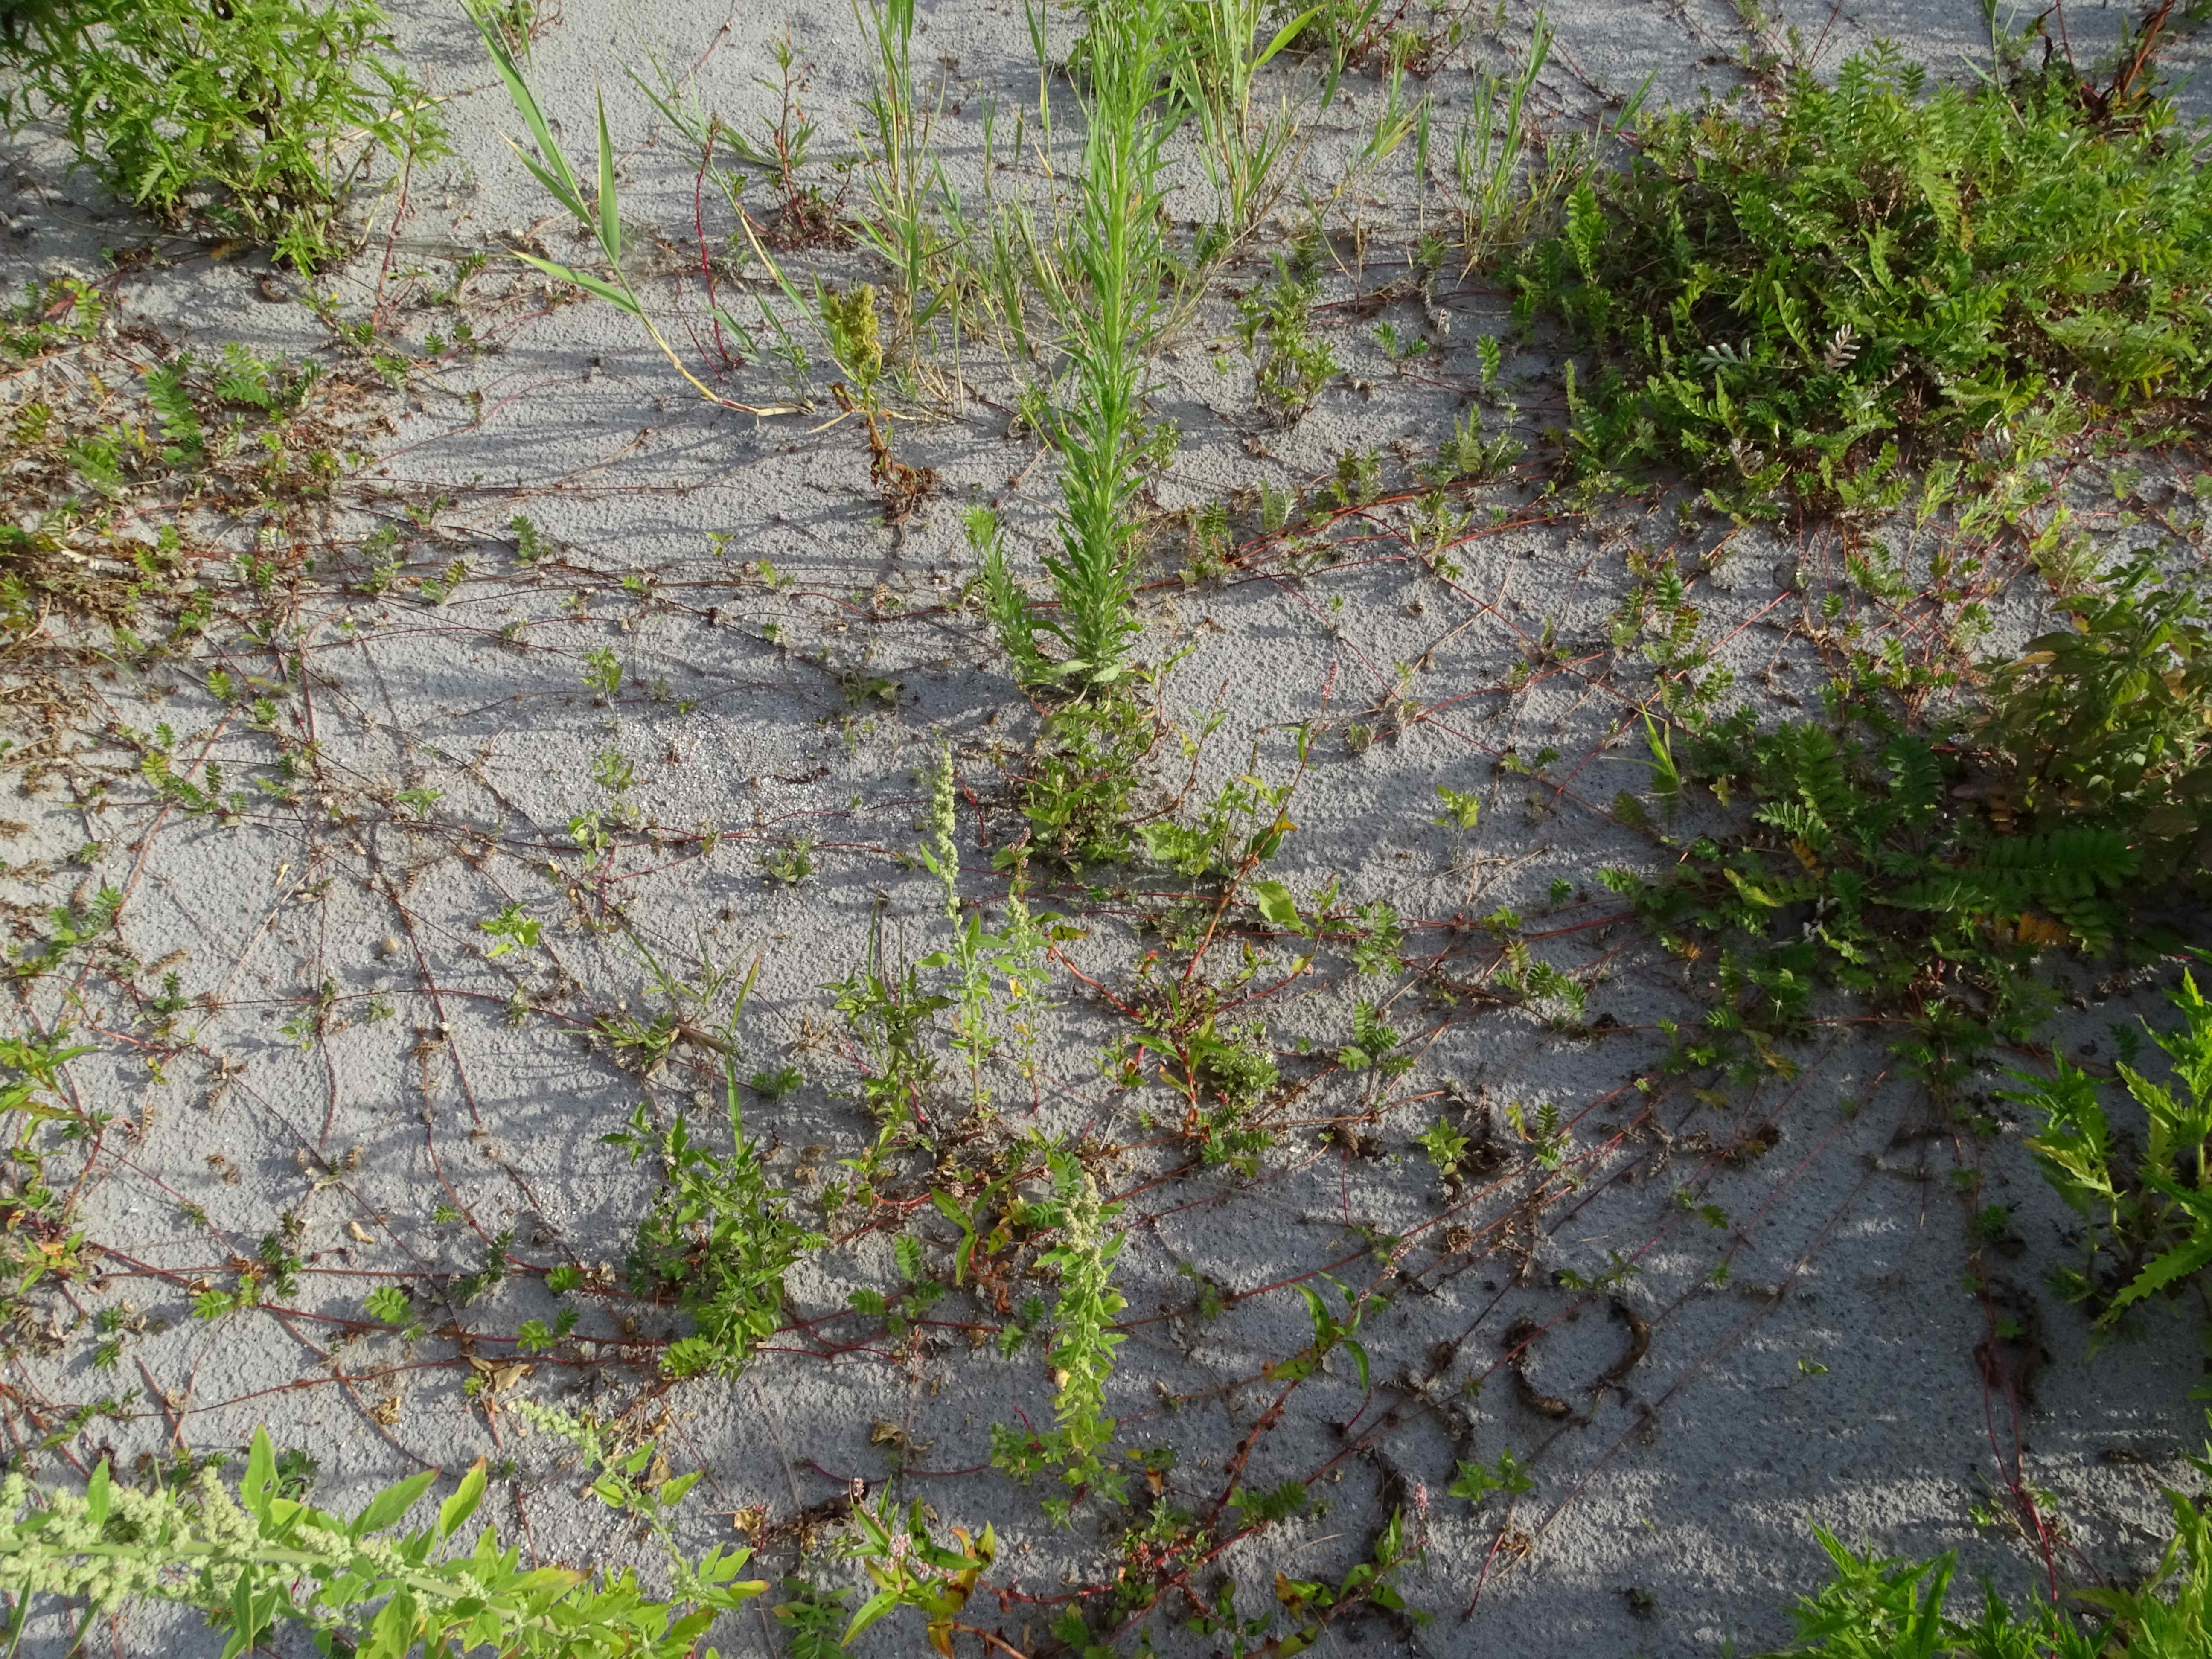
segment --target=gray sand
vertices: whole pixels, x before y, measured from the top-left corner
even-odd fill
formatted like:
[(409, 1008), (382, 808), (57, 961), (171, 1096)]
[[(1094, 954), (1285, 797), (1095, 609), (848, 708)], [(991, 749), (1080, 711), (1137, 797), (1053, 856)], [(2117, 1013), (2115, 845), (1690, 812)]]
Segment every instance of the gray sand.
[[(762, 955), (741, 1036), (746, 1068), (796, 1066), (806, 1080), (749, 1122), (812, 1221), (811, 1194), (872, 1133), (825, 981), (852, 971), (878, 915), (910, 957), (948, 938), (935, 882), (915, 861), (921, 773), (948, 743), (969, 799), (959, 815), (965, 892), (1003, 915), (1004, 775), (1027, 753), (1036, 715), (1014, 690), (984, 623), (960, 515), (998, 503), (1030, 580), (1055, 500), (1049, 460), (1008, 434), (1021, 387), (989, 339), (964, 340), (896, 433), (936, 497), (888, 528), (868, 482), (868, 447), (817, 379), (813, 409), (761, 420), (702, 407), (629, 321), (505, 258), (526, 237), (557, 259), (582, 255), (504, 137), (520, 128), (457, 7), (398, 8), (409, 63), (447, 100), (455, 154), (371, 200), (367, 250), (318, 284), (416, 347), (458, 313), (489, 349), (420, 368), (382, 404), (390, 432), (339, 495), (285, 629), (306, 655), (308, 693), (283, 704), (286, 730), (313, 736), (322, 779), (294, 805), (250, 804), (234, 823), (149, 805), (127, 775), (99, 810), (52, 783), (8, 810), (29, 823), (9, 865), (101, 842), (90, 874), (128, 891), (120, 937), (140, 964), (169, 963), (190, 998), (189, 1042), (150, 1077), (142, 1016), (96, 975), (65, 1009), (65, 976), (38, 982), (29, 1007), (113, 1036), (70, 1068), (77, 1097), (111, 1113), (78, 1212), (101, 1275), (52, 1300), (53, 1352), (18, 1358), (8, 1376), (18, 1411), (137, 1392), (65, 1443), (87, 1466), (98, 1455), (242, 1446), (258, 1422), (319, 1463), (316, 1499), (340, 1508), (419, 1467), (501, 1476), (485, 1513), (546, 1560), (599, 1561), (636, 1548), (501, 1397), (642, 1407), (676, 1468), (704, 1468), (679, 1534), (726, 1541), (733, 1513), (764, 1504), (772, 1528), (865, 1480), (945, 1525), (995, 1523), (1003, 1548), (971, 1614), (1026, 1654), (1068, 1587), (1110, 1579), (1123, 1516), (1087, 1504), (1056, 1528), (1027, 1490), (987, 1467), (993, 1422), (1049, 1416), (1041, 1343), (1002, 1359), (985, 1339), (1005, 1317), (967, 1287), (947, 1291), (916, 1338), (843, 1310), (855, 1289), (896, 1284), (889, 1231), (840, 1243), (792, 1275), (795, 1320), (738, 1380), (658, 1391), (657, 1346), (690, 1328), (674, 1310), (614, 1294), (573, 1297), (580, 1320), (523, 1375), (503, 1371), (525, 1319), (551, 1320), (540, 1268), (617, 1269), (658, 1183), (601, 1137), (642, 1101), (719, 1139), (719, 1077), (708, 1050), (681, 1045), (655, 1076), (588, 1039), (595, 1018), (662, 1006), (616, 919), (694, 978)], [(1239, 1584), (1248, 1615), (1281, 1572), (1340, 1576), (1403, 1504), (1425, 1558), (1403, 1577), (1415, 1632), (1376, 1620), (1328, 1641), (1577, 1659), (1756, 1651), (1787, 1638), (1790, 1599), (1825, 1579), (1819, 1526), (1891, 1553), (1961, 1553), (1963, 1584), (1984, 1573), (2009, 1592), (2043, 1582), (2009, 1492), (2033, 1492), (2078, 1581), (2139, 1574), (2167, 1534), (2160, 1485), (2193, 1481), (2193, 1319), (2183, 1310), (2087, 1358), (2089, 1330), (2044, 1277), (2079, 1257), (2079, 1219), (2045, 1185), (1991, 1070), (1969, 1091), (1996, 1113), (1988, 1138), (1944, 1127), (1882, 1041), (1836, 1024), (1799, 1054), (1802, 1073), (1705, 1098), (1657, 1073), (1661, 1018), (1695, 1018), (1684, 968), (1638, 931), (1598, 872), (1656, 867), (1610, 810), (1616, 791), (1641, 789), (1652, 667), (1608, 629), (1627, 591), (1623, 549), (1675, 550), (1703, 611), (1701, 639), (1778, 720), (1820, 678), (1805, 629), (1842, 555), (1832, 534), (1685, 533), (1673, 497), (1573, 517), (1534, 499), (1532, 465), (1476, 498), (1455, 575), (1413, 556), (1409, 499), (1311, 569), (1262, 552), (1226, 579), (1179, 581), (1186, 538), (1158, 540), (1142, 657), (1179, 655), (1165, 712), (1188, 732), (1219, 710), (1188, 797), (1296, 772), (1297, 732), (1313, 743), (1272, 875), (1407, 919), (1407, 955), (1466, 985), (1493, 972), (1504, 942), (1478, 921), (1521, 911), (1532, 950), (1589, 988), (1579, 1030), (1544, 1002), (1443, 1005), (1408, 974), (1360, 976), (1340, 947), (1253, 1009), (1289, 1083), (1284, 1128), (1248, 1177), (1185, 1165), (1181, 1101), (1159, 1085), (1127, 1090), (1098, 1060), (1127, 1028), (1069, 969), (1125, 994), (1139, 953), (1127, 895), (1176, 886), (1156, 866), (1036, 896), (1081, 927), (1049, 977), (1032, 1079), (1007, 1048), (988, 1078), (996, 1118), (946, 1161), (977, 1165), (1000, 1141), (1088, 1133), (1124, 1201), (1123, 1445), (1173, 1448), (1167, 1497), (1202, 1510), (1280, 1387), (1261, 1368), (1294, 1354), (1310, 1328), (1294, 1281), (1385, 1286), (1360, 1337), (1373, 1361), (1367, 1395), (1346, 1354), (1294, 1392), (1245, 1472), (1255, 1489), (1298, 1477), (1322, 1501), (1238, 1545), (1196, 1581)], [(1526, 48), (1525, 7), (1473, 22), (1419, 89), (1435, 100), (1432, 178), (1417, 180), (1410, 143), (1330, 208), (1324, 326), (1344, 373), (1288, 430), (1270, 429), (1254, 407), (1233, 309), (1216, 295), (1158, 363), (1156, 410), (1181, 429), (1150, 489), (1164, 514), (1264, 485), (1304, 489), (1349, 447), (1377, 452), (1393, 493), (1469, 405), (1477, 338), (1509, 326), (1504, 296), (1449, 275), (1377, 310), (1357, 299), (1406, 276), (1415, 217), (1455, 227), (1443, 178), (1474, 64), (1510, 67)], [(637, 273), (682, 351), (708, 337), (692, 234), (695, 157), (620, 73), (658, 58), (748, 135), (775, 110), (771, 41), (787, 28), (825, 157), (852, 150), (869, 50), (842, 0), (747, 5), (569, 0), (535, 47), (532, 79), (580, 157), (599, 88), (622, 156)], [(1541, 119), (1581, 131), (1650, 76), (1653, 95), (1729, 94), (1750, 37), (1726, 5), (1595, 0), (1559, 9)], [(916, 66), (945, 80), (935, 140), (954, 185), (980, 218), (988, 106), (1000, 197), (1041, 199), (1036, 70), (1021, 6), (923, 0)], [(263, 302), (259, 258), (187, 254), (114, 288), (117, 305), (203, 352), (237, 341), (331, 358), (326, 334), (302, 305)], [(126, 675), (86, 725), (169, 722), (179, 756), (268, 775), (270, 744), (204, 689), (206, 668), (267, 675), (271, 656), (222, 625), (197, 660), (144, 683)], [(9, 283), (94, 265), (99, 248), (146, 235), (27, 138), (17, 149)], [(1823, 65), (1884, 34), (1946, 74), (1985, 46), (1978, 6), (1784, 3)], [(1215, 286), (1242, 289), (1263, 276), (1303, 191), (1326, 199), (1386, 96), (1356, 74), (1320, 120), (1284, 208)], [(192, 1284), (247, 1255), (289, 1212), (307, 1267), (286, 1312), (190, 1317)], [(409, 1281), (442, 1323), (434, 1288), (505, 1240), (509, 1273), (460, 1313), (474, 1367), (450, 1334), (412, 1343), (356, 1322), (377, 1285)], [(1411, 1138), (1445, 1111), (1488, 1121), (1504, 1158), (1447, 1194)], [(1321, 1063), (1350, 1040), (1354, 1000), (1384, 998), (1416, 1061), (1401, 1077)], [(2070, 1051), (2152, 1012), (2160, 986), (2090, 984), (2062, 1011)], [(1455, 1462), (1511, 1451), (1534, 1486), (1510, 1504), (1447, 1496)], [(891, 1194), (948, 1278), (953, 1231), (910, 1158)], [(1506, 379), (1531, 428), (1557, 421), (1557, 358), (1507, 352)], [(183, 1621), (127, 1620), (119, 1651), (216, 1651), (221, 1639)], [(405, 579), (380, 598), (353, 592), (363, 538), (399, 529)], [(93, 1368), (94, 1310), (126, 1303), (161, 1328), (136, 1331), (116, 1370)], [(478, 922), (513, 902), (544, 921), (538, 949), (487, 960)], [(1535, 1164), (1506, 1119), (1553, 1108), (1566, 1129), (1560, 1173)], [(593, 808), (625, 824), (610, 871), (588, 870), (570, 821)], [(2009, 1206), (1984, 1295), (1966, 1280), (1980, 1206)], [(794, 255), (802, 280), (883, 280), (854, 250)], [(719, 384), (742, 402), (783, 401), (775, 364), (758, 358)], [(758, 270), (720, 278), (726, 304), (749, 320), (770, 293)], [(748, 1609), (715, 1638), (725, 1654), (785, 1638)], [(2026, 1334), (1994, 1385), (1978, 1358), (2000, 1318)], [(36, 916), (88, 872), (9, 881)], [(475, 249), (492, 251), (457, 309), (428, 301)], [(1440, 784), (1481, 800), (1471, 833), (1438, 823)], [(2124, 9), (2069, 8), (2076, 45), (2109, 36)], [(284, 1030), (328, 981), (327, 1029), (305, 1046)], [(526, 567), (504, 526), (523, 513), (556, 550)], [(811, 842), (811, 878), (763, 878), (762, 859)], [(2029, 583), (2000, 611), (1999, 644), (2038, 618)], [(889, 1620), (866, 1651), (914, 1651), (919, 1620)], [(1373, 325), (1432, 343), (1398, 374)], [(1193, 1317), (1194, 1284), (1265, 1292)], [(965, 1073), (948, 1053), (935, 1107), (957, 1120)], [(595, 649), (624, 671), (611, 700), (582, 676)], [(703, 211), (719, 258), (735, 222), (710, 187)], [(1148, 790), (1175, 793), (1191, 769), (1170, 746)], [(458, 556), (465, 578), (441, 604), (419, 587)], [(859, 1583), (817, 1543), (804, 1565), (825, 1583)], [(1516, 1381), (1506, 1332), (1546, 1327)], [(1163, 1645), (1226, 1651), (1156, 1616)], [(617, 750), (635, 773), (620, 793), (592, 780)], [(2082, 520), (2124, 540), (2107, 491)], [(1186, 161), (1179, 221), (1208, 211)], [(1077, 118), (1060, 83), (1056, 166)], [(135, 773), (109, 745), (77, 765)]]

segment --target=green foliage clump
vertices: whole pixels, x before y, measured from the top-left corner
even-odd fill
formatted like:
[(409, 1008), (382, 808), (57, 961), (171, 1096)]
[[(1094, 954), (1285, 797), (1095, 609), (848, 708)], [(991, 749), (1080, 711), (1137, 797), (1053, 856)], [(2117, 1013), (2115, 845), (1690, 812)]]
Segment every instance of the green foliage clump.
[(1093, 1488), (1108, 1501), (1121, 1501), (1126, 1479), (1105, 1462), (1117, 1425), (1105, 1414), (1105, 1389), (1112, 1372), (1114, 1351), (1126, 1338), (1112, 1328), (1126, 1301), (1112, 1285), (1113, 1267), (1124, 1238), (1121, 1232), (1108, 1232), (1121, 1206), (1102, 1200), (1096, 1181), (1071, 1154), (1054, 1153), (1048, 1157), (1055, 1198), (1032, 1208), (1030, 1218), (1056, 1231), (1056, 1243), (1039, 1258), (1039, 1267), (1056, 1273), (1060, 1286), (1054, 1310), (1050, 1361), (1056, 1386), (1055, 1427), (1042, 1432), (1018, 1431), (1004, 1425), (994, 1425), (993, 1463), (1024, 1480), (1042, 1467), (1058, 1467), (1072, 1498), (1046, 1501), (1048, 1511), (1065, 1521), (1073, 1498)]
[(349, 187), (376, 151), (416, 158), (444, 153), (443, 135), (422, 91), (392, 57), (384, 11), (372, 0), (237, 0), (218, 6), (193, 0), (73, 0), (19, 12), (22, 27), (0, 32), (0, 55), (19, 82), (0, 103), (0, 117), (11, 129), (40, 117), (59, 122), (80, 159), (115, 194), (176, 224), (200, 219), (222, 232), (272, 245), (282, 257), (304, 270), (333, 255), (334, 218)]
[[(2075, 941), (2108, 945), (2123, 916), (2122, 893), (2138, 867), (2126, 836), (2106, 825), (2081, 824), (2007, 836), (1981, 814), (1956, 811), (1944, 784), (1951, 758), (1864, 701), (1838, 697), (1834, 724), (1793, 723), (1757, 736), (1748, 710), (1691, 736), (1678, 757), (1673, 739), (1651, 737), (1656, 777), (1662, 799), (1678, 799), (1686, 782), (1705, 783), (1723, 803), (1741, 793), (1750, 802), (1753, 827), (1737, 836), (1698, 836), (1677, 849), (1674, 869), (1656, 882), (1614, 870), (1603, 874), (1674, 951), (1695, 961), (1712, 951), (1719, 1001), (1708, 1016), (1708, 1034), (1680, 1042), (1676, 1064), (1711, 1064), (1745, 1052), (1787, 1069), (1771, 1042), (1805, 1029), (1815, 991), (1825, 987), (1857, 994), (1910, 1018), (1916, 1033), (1905, 1052), (1914, 1070), (1938, 1085), (1954, 1080), (1966, 1060), (1996, 1039), (2025, 1040), (2040, 1018), (2048, 998), (2026, 972), (2039, 948)], [(1642, 806), (1631, 797), (1619, 805), (1622, 816), (1642, 821)]]
[(2073, 626), (2033, 639), (2021, 656), (1996, 671), (1990, 690), (1991, 712), (1978, 737), (2012, 810), (2040, 830), (2085, 824), (2116, 828), (2128, 836), (2147, 885), (2201, 884), (2212, 849), (2212, 638), (2197, 596), (2181, 586), (2152, 587), (2148, 560), (2131, 564), (2097, 592), (2059, 601)]
[(1339, 368), (1329, 346), (1312, 333), (1312, 310), (1319, 292), (1319, 244), (1315, 240), (1301, 240), (1288, 258), (1276, 255), (1273, 279), (1239, 299), (1238, 337), (1255, 362), (1255, 392), (1260, 404), (1278, 426), (1293, 426), (1312, 407)]
[(1141, 778), (1140, 768), (1158, 740), (1160, 727), (1149, 709), (1127, 695), (1109, 695), (1094, 702), (1065, 705), (1047, 717), (1041, 749), (1027, 775), (1018, 781), (1017, 791), (1036, 848), (1071, 867), (1121, 861), (1131, 849), (1128, 823)]
[(1711, 480), (1717, 497), (1751, 508), (1784, 496), (1846, 506), (1880, 498), (1889, 474), (1945, 448), (1996, 439), (2035, 419), (2079, 425), (2095, 405), (2135, 413), (2160, 404), (2197, 409), (2212, 380), (2212, 186), (2204, 173), (2205, 137), (2180, 129), (2170, 101), (2144, 97), (2121, 118), (2100, 115), (2076, 79), (2057, 70), (1931, 93), (1923, 71), (1886, 46), (1844, 63), (1832, 86), (1798, 69), (1764, 121), (1714, 106), (1656, 118), (1626, 170), (1572, 192), (1562, 230), (1520, 262), (1520, 313), (1555, 313), (1601, 364), (1594, 382), (1571, 387), (1572, 465), (1585, 473), (1678, 466)]
[(2166, 1492), (2178, 1528), (2157, 1570), (2135, 1589), (2090, 1589), (2075, 1593), (2088, 1611), (2079, 1616), (2037, 1596), (2018, 1612), (1986, 1589), (1972, 1623), (1946, 1616), (1944, 1602), (1957, 1566), (1954, 1553), (1917, 1562), (1858, 1555), (1824, 1530), (1814, 1531), (1835, 1566), (1835, 1578), (1795, 1610), (1800, 1638), (1785, 1654), (1834, 1659), (2174, 1659), (2203, 1653), (2212, 1638), (2212, 1522), (2179, 1492)]
[[(2130, 1304), (2179, 1285), (2212, 1264), (2212, 1008), (2187, 972), (2171, 999), (2185, 1017), (2182, 1029), (2154, 1037), (2181, 1085), (2179, 1095), (2121, 1061), (2117, 1074), (2146, 1121), (2140, 1156), (2131, 1162), (2121, 1156), (2095, 1079), (2054, 1052), (2051, 1078), (2014, 1073), (2024, 1086), (2004, 1096), (2042, 1115), (2042, 1131), (2027, 1143), (2053, 1186), (2075, 1209), (2102, 1222), (2089, 1271), (2068, 1273), (2061, 1281), (2077, 1298), (2100, 1306), (2102, 1322), (2109, 1323)], [(2108, 1238), (2115, 1255), (2107, 1271), (2097, 1273), (2093, 1259)]]
[(826, 1244), (826, 1237), (800, 1227), (787, 1213), (788, 1196), (771, 1185), (757, 1143), (745, 1133), (740, 1113), (736, 1060), (726, 1058), (726, 1090), (732, 1145), (730, 1154), (718, 1154), (695, 1142), (681, 1114), (664, 1133), (652, 1132), (641, 1103), (628, 1128), (602, 1138), (628, 1149), (633, 1159), (647, 1152), (659, 1153), (666, 1182), (639, 1228), (628, 1264), (633, 1283), (641, 1294), (672, 1292), (697, 1323), (696, 1334), (670, 1345), (664, 1366), (677, 1376), (711, 1370), (734, 1376), (753, 1348), (775, 1331), (782, 1317), (785, 1273), (801, 1255)]
[[(225, 1659), (255, 1650), (282, 1625), (303, 1626), (322, 1652), (343, 1651), (364, 1659), (482, 1650), (553, 1659), (684, 1659), (721, 1612), (761, 1593), (765, 1583), (737, 1580), (749, 1553), (717, 1547), (697, 1562), (672, 1562), (681, 1601), (650, 1599), (631, 1570), (596, 1575), (556, 1565), (527, 1570), (489, 1527), (466, 1553), (448, 1553), (453, 1538), (478, 1507), (488, 1484), (481, 1461), (439, 1509), (434, 1526), (394, 1536), (392, 1531), (422, 1499), (438, 1473), (426, 1470), (381, 1492), (349, 1522), (285, 1496), (280, 1465), (265, 1431), (257, 1430), (245, 1475), (234, 1496), (211, 1466), (200, 1468), (191, 1487), (142, 1492), (113, 1481), (103, 1461), (82, 1492), (33, 1489), (19, 1472), (0, 1486), (0, 1587), (12, 1601), (11, 1648), (45, 1596), (84, 1597), (97, 1615), (147, 1598), (192, 1607), (228, 1624)], [(672, 1503), (696, 1475), (662, 1482), (658, 1496)]]
[(96, 337), (107, 307), (97, 289), (76, 277), (60, 277), (43, 284), (27, 282), (21, 304), (0, 313), (0, 356), (22, 362), (66, 345), (84, 343)]

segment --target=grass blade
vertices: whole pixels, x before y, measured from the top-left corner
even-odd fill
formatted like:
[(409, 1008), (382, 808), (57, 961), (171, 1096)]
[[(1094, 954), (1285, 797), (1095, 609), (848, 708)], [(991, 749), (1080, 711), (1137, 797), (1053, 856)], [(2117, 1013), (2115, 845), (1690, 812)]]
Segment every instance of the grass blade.
[(598, 99), (599, 187), (599, 234), (602, 247), (610, 261), (618, 263), (620, 256), (620, 230), (613, 155), (602, 94)]

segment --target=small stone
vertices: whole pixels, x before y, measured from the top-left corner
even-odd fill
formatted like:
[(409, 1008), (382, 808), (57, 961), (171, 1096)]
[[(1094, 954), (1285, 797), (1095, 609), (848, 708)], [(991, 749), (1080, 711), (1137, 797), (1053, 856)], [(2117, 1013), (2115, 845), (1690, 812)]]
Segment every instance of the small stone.
[(397, 935), (387, 935), (382, 941), (380, 947), (380, 953), (386, 957), (397, 956), (402, 949), (402, 942)]

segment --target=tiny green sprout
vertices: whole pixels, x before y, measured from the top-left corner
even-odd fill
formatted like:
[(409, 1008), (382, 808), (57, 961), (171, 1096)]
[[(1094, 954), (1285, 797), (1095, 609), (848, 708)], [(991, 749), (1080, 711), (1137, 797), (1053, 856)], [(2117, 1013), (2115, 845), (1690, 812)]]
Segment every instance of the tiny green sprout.
[(1447, 1121), (1439, 1116), (1428, 1128), (1414, 1138), (1415, 1144), (1422, 1147), (1440, 1176), (1448, 1181), (1455, 1179), (1471, 1144), (1468, 1137), (1453, 1129)]
[(1532, 1490), (1534, 1483), (1524, 1473), (1510, 1448), (1502, 1451), (1495, 1465), (1487, 1467), (1475, 1462), (1462, 1460), (1458, 1463), (1455, 1479), (1446, 1487), (1449, 1494), (1477, 1504), (1492, 1493), (1502, 1492), (1511, 1498)]
[(1564, 877), (1555, 877), (1549, 884), (1548, 892), (1549, 901), (1555, 905), (1564, 904), (1572, 897), (1575, 890), (1572, 883)]
[(584, 684), (601, 701), (611, 701), (618, 692), (623, 676), (623, 666), (612, 649), (599, 646), (586, 652), (581, 678)]
[(392, 798), (397, 804), (411, 808), (422, 820), (428, 821), (431, 806), (442, 797), (442, 791), (420, 787), (397, 791)]
[(816, 842), (802, 837), (781, 846), (771, 847), (759, 854), (759, 867), (764, 878), (787, 886), (796, 886), (807, 881), (815, 872), (817, 866), (813, 854)]
[(1432, 822), (1464, 831), (1473, 830), (1477, 825), (1480, 805), (1479, 798), (1471, 792), (1462, 792), (1440, 783), (1436, 787), (1437, 793), (1447, 809), (1445, 813), (1436, 817)]
[(619, 794), (627, 791), (635, 781), (634, 764), (617, 749), (611, 746), (603, 750), (595, 759), (590, 772), (592, 781), (611, 793)]
[(518, 949), (527, 950), (536, 947), (543, 921), (524, 914), (519, 904), (509, 903), (496, 915), (478, 922), (479, 930), (493, 936), (495, 942), (484, 947), (486, 959), (495, 959)]
[(801, 1086), (805, 1081), (804, 1074), (796, 1068), (786, 1066), (771, 1070), (763, 1070), (753, 1073), (747, 1081), (754, 1091), (768, 1100), (775, 1100)]
[(539, 562), (548, 550), (534, 523), (526, 515), (516, 514), (508, 520), (507, 527), (516, 538), (515, 556), (517, 562), (526, 566)]
[(560, 1264), (547, 1271), (545, 1280), (547, 1290), (556, 1296), (565, 1296), (581, 1285), (583, 1275), (580, 1268), (572, 1264)]

